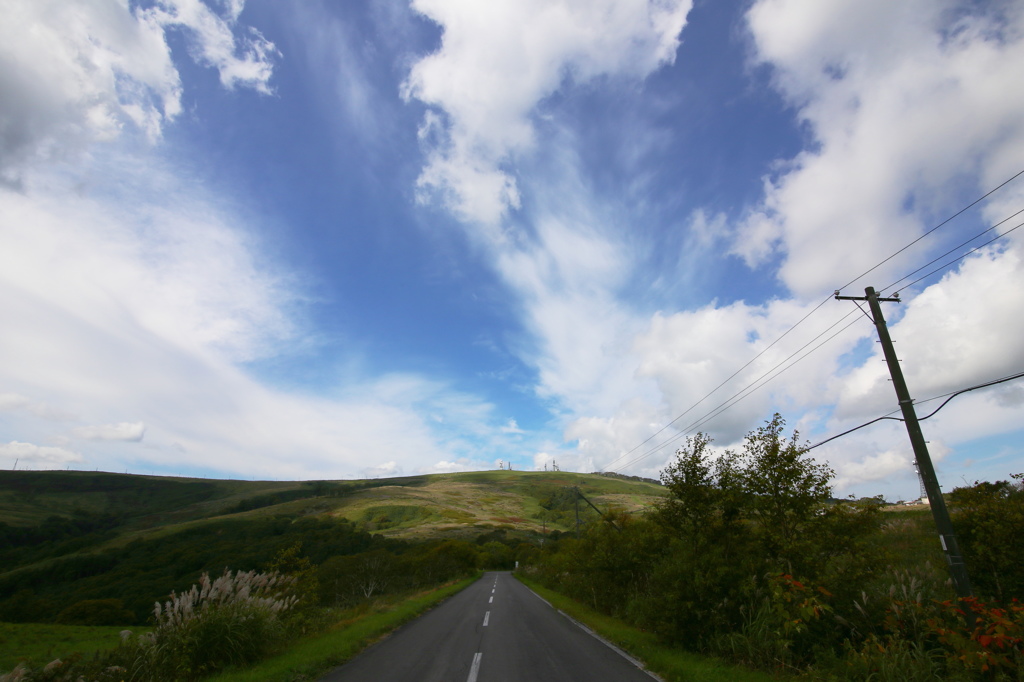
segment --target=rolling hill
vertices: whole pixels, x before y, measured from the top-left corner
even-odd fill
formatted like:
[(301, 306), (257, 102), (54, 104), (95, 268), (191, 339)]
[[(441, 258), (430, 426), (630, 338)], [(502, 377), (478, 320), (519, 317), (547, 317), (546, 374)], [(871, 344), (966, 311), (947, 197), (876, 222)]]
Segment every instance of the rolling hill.
[(587, 473), (492, 471), (348, 481), (279, 482), (189, 479), (92, 472), (50, 471), (0, 471), (0, 620), (49, 622), (69, 606), (84, 600), (120, 599), (142, 623), (154, 601), (173, 590), (187, 589), (204, 572), (262, 569), (291, 546), (318, 566), (336, 557), (383, 550), (395, 555), (429, 551), (454, 552), (497, 542), (508, 548), (539, 544), (545, 537), (574, 529), (578, 509), (581, 524), (600, 521), (599, 514), (575, 494), (577, 489), (598, 509), (638, 513), (656, 504), (664, 489), (650, 482)]

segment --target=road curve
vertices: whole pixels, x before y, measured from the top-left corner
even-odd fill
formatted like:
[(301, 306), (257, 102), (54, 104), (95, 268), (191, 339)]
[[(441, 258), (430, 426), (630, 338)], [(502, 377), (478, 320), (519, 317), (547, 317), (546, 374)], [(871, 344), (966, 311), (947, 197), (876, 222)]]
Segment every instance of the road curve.
[(322, 678), (320, 682), (557, 682), (578, 681), (652, 682), (652, 677), (605, 644), (562, 615), (506, 572), (490, 572), (464, 590)]

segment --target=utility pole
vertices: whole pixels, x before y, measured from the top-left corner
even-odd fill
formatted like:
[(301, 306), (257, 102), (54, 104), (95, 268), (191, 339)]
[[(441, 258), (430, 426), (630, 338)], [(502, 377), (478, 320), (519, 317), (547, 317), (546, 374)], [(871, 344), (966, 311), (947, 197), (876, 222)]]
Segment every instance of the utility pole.
[(898, 295), (890, 298), (880, 298), (873, 287), (865, 287), (865, 297), (840, 296), (837, 289), (834, 296), (838, 300), (867, 301), (876, 327), (914, 452), (920, 477), (924, 485), (957, 595), (961, 598), (972, 597), (973, 593), (966, 568), (942, 494), (919, 422), (880, 307), (879, 302), (900, 302)]

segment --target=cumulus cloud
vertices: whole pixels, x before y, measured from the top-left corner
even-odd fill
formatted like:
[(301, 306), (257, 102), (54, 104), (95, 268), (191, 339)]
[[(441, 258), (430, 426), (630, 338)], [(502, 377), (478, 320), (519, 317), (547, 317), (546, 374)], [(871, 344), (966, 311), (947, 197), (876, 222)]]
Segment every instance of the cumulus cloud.
[(17, 0), (4, 3), (5, 20), (0, 27), (0, 179), (9, 184), (20, 184), (25, 163), (66, 158), (83, 150), (90, 143), (114, 138), (129, 124), (153, 139), (159, 136), (165, 124), (181, 113), (182, 84), (167, 41), (168, 30), (182, 30), (190, 38), (196, 60), (217, 69), (225, 87), (246, 86), (268, 93), (275, 47), (256, 33), (235, 36), (235, 24), (242, 2), (231, 2), (226, 19), (217, 15), (199, 0), (162, 0), (148, 9), (130, 8), (127, 0), (98, 0), (94, 2), (59, 0)]
[(457, 461), (449, 461), (445, 460), (439, 461), (432, 465), (421, 470), (421, 473), (451, 473), (464, 471), (477, 470), (484, 468), (478, 465), (471, 465), (468, 459), (461, 459)]
[(566, 0), (494, 1), (485, 3), (414, 0), (413, 9), (440, 25), (444, 33), (439, 50), (415, 63), (403, 87), (403, 95), (429, 106), (420, 133), (428, 158), (418, 183), (423, 195), (440, 194), (443, 204), (464, 221), (493, 224), (520, 204), (520, 191), (510, 164), (520, 154), (528, 152), (536, 141), (532, 117), (543, 100), (569, 81), (580, 84), (605, 76), (642, 78), (674, 58), (691, 0)]
[(84, 459), (80, 454), (61, 447), (41, 446), (24, 442), (14, 441), (0, 444), (0, 458), (13, 467), (16, 463), (19, 468), (42, 467), (50, 467), (69, 464), (75, 462), (80, 462)]
[[(778, 174), (765, 178), (765, 197), (739, 230), (732, 249), (753, 265), (765, 264), (774, 254), (782, 258), (778, 278), (798, 296), (814, 295), (840, 285), (835, 275), (855, 276), (921, 233), (926, 222), (956, 206), (953, 198), (985, 190), (1019, 170), (1020, 151), (1024, 145), (1024, 92), (1006, 85), (1017, 81), (1017, 65), (1024, 61), (1024, 9), (1017, 3), (996, 2), (980, 4), (925, 0), (896, 3), (847, 0), (823, 4), (808, 0), (759, 0), (749, 9), (748, 20), (757, 62), (772, 66), (777, 88), (790, 101), (814, 138), (814, 145), (791, 160)], [(921, 251), (897, 258), (873, 273), (880, 280), (904, 270)]]
[[(813, 308), (815, 300), (909, 241), (930, 221), (954, 207), (948, 198), (992, 187), (1019, 170), (1008, 151), (1024, 149), (1024, 99), (1017, 93), (1003, 97), (1024, 48), (1024, 12), (1003, 2), (967, 11), (956, 3), (816, 3), (799, 0), (763, 0), (752, 5), (747, 17), (758, 62), (772, 65), (776, 87), (787, 98), (814, 137), (805, 151), (779, 164), (765, 180), (763, 201), (748, 213), (730, 247), (751, 266), (768, 266), (796, 297), (757, 305), (712, 303), (694, 310), (660, 312), (646, 318), (633, 310), (629, 327), (613, 317), (622, 334), (619, 341), (618, 405), (575, 410), (564, 434), (575, 441), (578, 455), (600, 465), (608, 464), (694, 405)], [(781, 411), (804, 435), (827, 436), (895, 409), (895, 397), (870, 324), (857, 310), (830, 301), (803, 325), (661, 434), (615, 464), (620, 467), (649, 451), (632, 471), (655, 475), (675, 445), (651, 449), (689, 427), (712, 433), (722, 446), (732, 446), (773, 411)], [(886, 313), (913, 393), (918, 400), (1019, 371), (1024, 359), (1015, 343), (1024, 305), (1018, 239), (978, 253), (937, 283), (904, 291), (905, 304)], [(901, 471), (912, 482), (912, 454), (903, 430), (878, 426), (868, 436), (845, 439), (815, 452), (835, 467), (840, 486), (876, 485)], [(963, 399), (928, 424), (937, 460), (971, 438), (1019, 428), (1012, 400), (995, 393)], [(852, 321), (853, 326), (745, 399), (742, 388), (784, 361), (819, 333), (832, 334)], [(872, 273), (880, 286), (926, 261), (925, 250), (911, 251)], [(992, 224), (1019, 208), (1024, 191), (1011, 187), (981, 210)], [(699, 420), (734, 395), (743, 400), (708, 422)], [(590, 372), (605, 377), (607, 364), (590, 361)], [(828, 331), (848, 311), (854, 315)], [(706, 222), (698, 210), (693, 227)], [(613, 315), (627, 306), (610, 305)]]
[(143, 438), (145, 433), (145, 425), (141, 422), (130, 423), (123, 422), (115, 424), (95, 425), (79, 427), (71, 431), (74, 437), (87, 440), (108, 441), (140, 442)]
[[(1024, 365), (1024, 350), (1017, 341), (1024, 335), (1024, 319), (1020, 314), (1024, 307), (1024, 265), (1016, 248), (987, 250), (967, 259), (963, 264), (908, 302), (899, 321), (890, 326), (908, 385), (917, 399), (946, 393), (1019, 372)], [(876, 348), (865, 363), (834, 383), (840, 394), (835, 416), (842, 418), (860, 418), (893, 408), (893, 390), (880, 349)]]

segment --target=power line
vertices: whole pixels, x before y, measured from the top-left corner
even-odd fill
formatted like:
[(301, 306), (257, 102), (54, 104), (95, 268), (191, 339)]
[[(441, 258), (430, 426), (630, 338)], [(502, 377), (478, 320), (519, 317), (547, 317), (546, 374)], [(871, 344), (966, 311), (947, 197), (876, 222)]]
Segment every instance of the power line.
[(766, 347), (713, 389), (688, 408), (646, 439), (608, 464), (601, 471), (613, 470), (613, 465), (625, 458), (666, 430), (676, 422), (710, 397), (779, 342), (807, 319), (827, 302), (831, 297), (827, 296), (814, 308)]
[(948, 396), (946, 400), (937, 408), (925, 417), (918, 418), (920, 422), (933, 416), (954, 398), (961, 394), (1003, 383), (1019, 378), (1024, 377), (1024, 371), (1004, 378), (988, 382), (965, 389), (927, 399), (921, 403), (927, 402)]
[(858, 321), (856, 319), (844, 326), (820, 343), (787, 365), (786, 364), (805, 349), (856, 312), (852, 311), (835, 322), (786, 358), (781, 361), (732, 396), (678, 433), (617, 468), (618, 472), (636, 464), (707, 423), (735, 405), (795, 365), (820, 348)]
[[(1017, 225), (963, 254), (941, 266), (929, 272), (903, 287), (908, 288), (934, 274), (947, 268), (960, 260), (1014, 231), (1024, 225), (1024, 222)], [(899, 280), (906, 279), (910, 275)]]
[(997, 186), (930, 229), (917, 238), (867, 270), (846, 284), (839, 288), (840, 291), (851, 285), (879, 267), (892, 259), (926, 237), (975, 206), (1022, 175), (1024, 175), (1024, 168)]
[[(831, 295), (824, 299), (795, 324), (704, 396), (644, 440), (606, 465), (601, 471), (618, 471), (630, 467), (690, 432), (695, 425), (703, 425), (785, 371), (787, 367), (757, 386), (751, 387), (816, 340), (846, 317), (842, 318), (790, 356), (719, 405), (682, 431), (631, 461), (613, 469), (615, 465), (668, 429), (680, 419), (701, 404), (728, 383), (821, 308)], [(1022, 169), (998, 185), (942, 221), (906, 245), (836, 290), (838, 292), (854, 283), (989, 197), (1024, 174)], [(970, 251), (960, 256), (957, 261), (1020, 227), (1023, 223)], [(1024, 211), (1023, 209), (955, 248), (959, 248)], [(952, 252), (954, 249), (898, 280), (891, 287)], [(953, 261), (913, 282), (909, 286), (950, 265)], [(836, 335), (834, 335), (792, 364), (798, 362)]]
[[(1024, 212), (1023, 208), (988, 228), (976, 234), (955, 247), (942, 254), (896, 281), (880, 290), (882, 292), (896, 286), (897, 284), (921, 271), (957, 250), (965, 246), (979, 237), (993, 230)], [(998, 236), (995, 239), (1001, 238), (1021, 226), (1017, 226)], [(957, 260), (967, 256), (974, 251), (970, 251), (960, 256)], [(981, 245), (982, 247), (995, 240), (991, 240)]]
[[(924, 417), (919, 418), (918, 421), (922, 421), (933, 416), (954, 398), (962, 394), (1024, 377), (1024, 372), (1019, 373), (949, 393), (914, 402), (919, 405), (945, 397), (948, 398), (940, 406)], [(905, 421), (901, 418), (890, 416), (900, 411), (900, 407), (882, 416), (841, 433), (837, 434), (803, 449), (806, 452), (882, 420)]]

